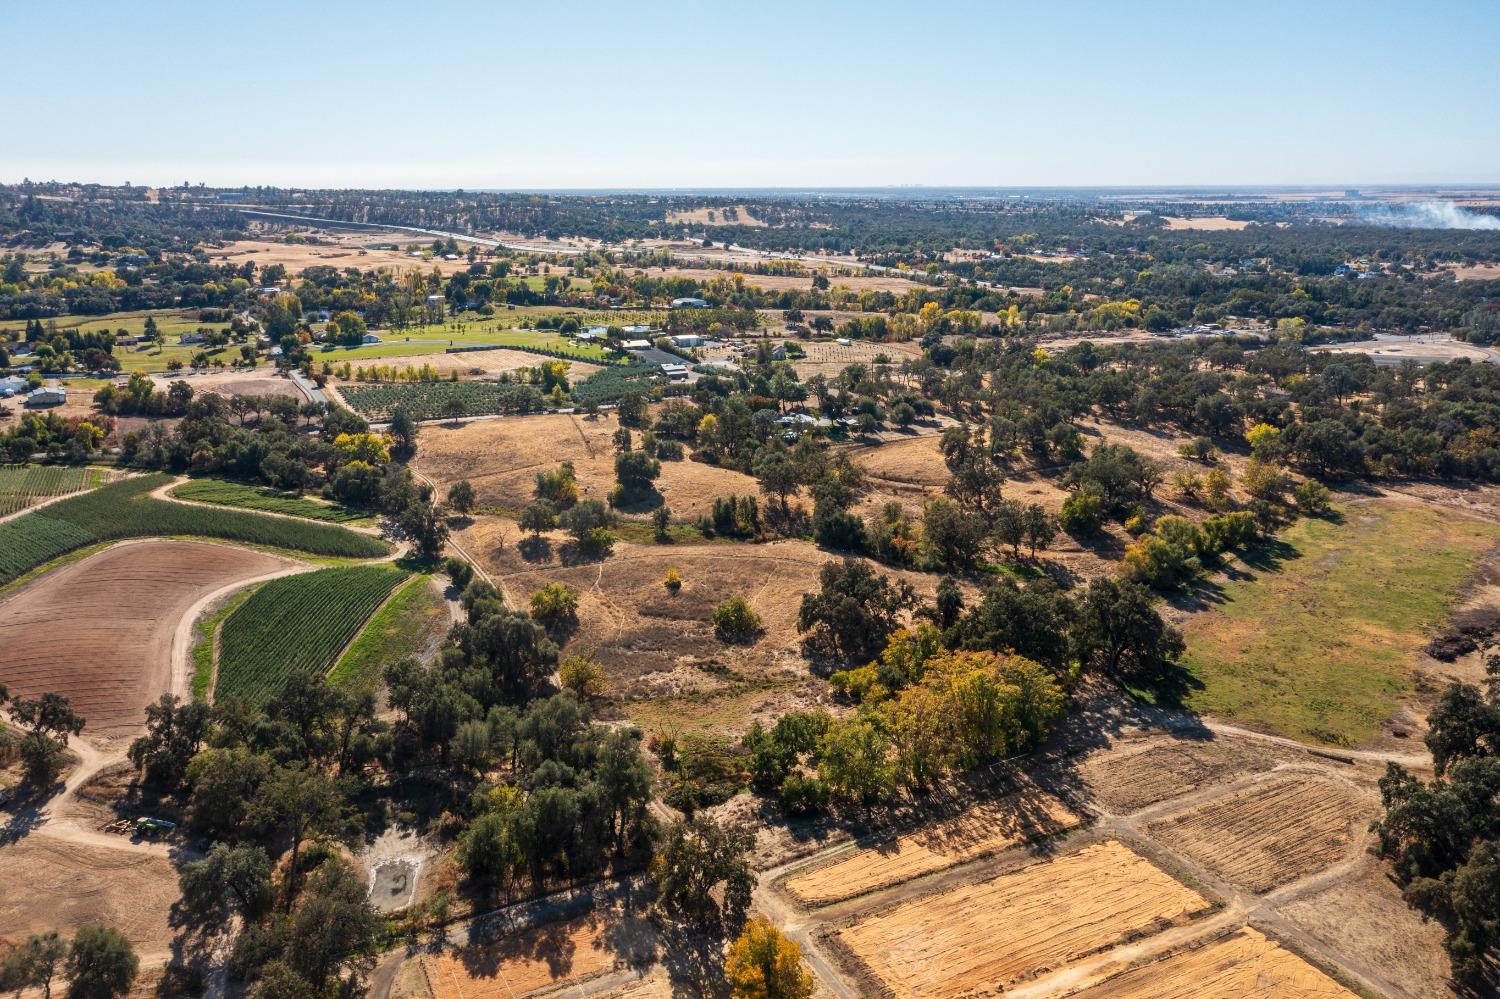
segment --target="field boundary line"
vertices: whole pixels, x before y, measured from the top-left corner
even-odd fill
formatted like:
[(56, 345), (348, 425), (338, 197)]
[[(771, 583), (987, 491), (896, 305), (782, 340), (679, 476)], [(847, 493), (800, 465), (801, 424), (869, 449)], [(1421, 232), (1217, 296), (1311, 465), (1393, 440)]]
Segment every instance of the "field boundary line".
[(376, 616), (409, 587), (420, 582), (426, 584), (431, 582), (427, 573), (409, 573), (405, 578), (397, 582), (386, 596), (369, 614), (344, 646), (333, 658), (324, 676), (331, 677)]

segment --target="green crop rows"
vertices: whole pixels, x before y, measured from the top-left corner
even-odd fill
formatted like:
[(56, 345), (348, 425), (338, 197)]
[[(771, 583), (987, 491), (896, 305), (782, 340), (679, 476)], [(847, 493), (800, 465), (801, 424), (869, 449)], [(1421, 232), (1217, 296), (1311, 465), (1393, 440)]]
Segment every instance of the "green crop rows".
[(58, 501), (44, 509), (0, 523), (0, 584), (7, 583), (37, 566), (93, 542), (145, 536), (191, 536), (220, 539), (302, 551), (317, 555), (363, 558), (387, 555), (389, 548), (380, 540), (332, 525), (265, 516), (247, 511), (199, 507), (151, 498), (148, 494), (169, 480), (162, 474), (151, 474), (115, 482), (83, 494)]
[(264, 585), (224, 621), (220, 635), (219, 669), (215, 690), (216, 699), (234, 696), (260, 703), (277, 693), (292, 673), (303, 668), (324, 674), (366, 621), (407, 574), (396, 566), (384, 564), (327, 569), (276, 579)]
[(572, 396), (576, 402), (601, 404), (618, 402), (621, 397), (629, 393), (637, 393), (649, 397), (654, 387), (664, 382), (655, 366), (633, 363), (609, 368), (596, 372), (573, 388)]
[(0, 517), (25, 509), (41, 499), (84, 490), (93, 483), (94, 471), (85, 466), (0, 465)]
[(368, 419), (385, 420), (400, 405), (415, 419), (431, 419), (455, 415), (447, 410), (451, 401), (456, 400), (462, 404), (461, 416), (523, 413), (541, 411), (546, 405), (543, 395), (535, 388), (523, 385), (477, 382), (437, 382), (431, 383), (352, 385), (341, 387), (340, 392), (349, 405)]
[(368, 519), (368, 515), (358, 510), (331, 503), (323, 503), (294, 493), (218, 479), (206, 478), (191, 480), (172, 489), (170, 495), (185, 500), (295, 516), (337, 523), (346, 523)]

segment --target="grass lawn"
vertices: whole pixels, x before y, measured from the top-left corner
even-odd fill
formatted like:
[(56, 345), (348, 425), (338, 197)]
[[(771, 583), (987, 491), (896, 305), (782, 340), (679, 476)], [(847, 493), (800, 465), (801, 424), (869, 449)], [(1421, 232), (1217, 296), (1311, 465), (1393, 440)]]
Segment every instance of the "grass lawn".
[(1193, 616), (1183, 629), (1188, 648), (1184, 662), (1191, 676), (1185, 706), (1230, 722), (1295, 738), (1346, 746), (1371, 740), (1411, 690), (1413, 656), (1446, 617), (1487, 551), (1500, 537), (1500, 527), (1425, 506), (1379, 501), (1346, 507), (1341, 521), (1310, 519), (1296, 522), (1273, 543), (1249, 555), (1250, 573), (1223, 582), (1218, 606)]
[(419, 658), (446, 633), (450, 622), (447, 606), (437, 592), (430, 575), (417, 575), (405, 583), (374, 615), (330, 673), (329, 678), (334, 685), (351, 689), (378, 689), (385, 667), (408, 657)]
[(776, 694), (797, 686), (795, 681), (772, 681), (761, 683), (747, 683), (721, 690), (671, 697), (621, 701), (615, 703), (632, 722), (648, 733), (701, 734), (721, 734), (748, 729), (752, 715)]

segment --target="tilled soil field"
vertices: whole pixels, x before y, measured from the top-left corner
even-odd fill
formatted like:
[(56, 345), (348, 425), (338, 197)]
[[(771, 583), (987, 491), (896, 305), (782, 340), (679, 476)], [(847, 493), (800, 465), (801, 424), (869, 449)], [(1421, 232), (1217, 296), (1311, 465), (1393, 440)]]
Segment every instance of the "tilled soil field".
[(832, 942), (856, 959), (871, 980), (890, 994), (901, 996), (944, 997), (996, 992), (1123, 942), (1189, 920), (1211, 908), (1211, 903), (1120, 843), (1109, 841), (1000, 875), (980, 883), (900, 904), (833, 932)]
[(986, 857), (1020, 844), (1076, 825), (1079, 819), (1052, 795), (1025, 789), (993, 801), (976, 804), (962, 814), (890, 840), (867, 847), (791, 878), (785, 883), (786, 894), (808, 907), (831, 904), (904, 882), (920, 876)]
[(1189, 949), (1117, 976), (1095, 986), (1073, 994), (1076, 999), (1202, 999), (1206, 997), (1232, 997), (1236, 999), (1354, 999), (1355, 994), (1307, 962), (1254, 929), (1246, 927), (1194, 949)]
[(1161, 842), (1195, 859), (1229, 882), (1259, 894), (1321, 870), (1347, 856), (1357, 836), (1375, 812), (1374, 802), (1347, 786), (1328, 780), (1298, 775), (1272, 778), (1149, 825), (1150, 833)]
[(165, 952), (174, 936), (169, 921), (171, 907), (178, 897), (178, 875), (168, 858), (138, 851), (62, 842), (37, 834), (3, 847), (0, 857), (0, 938), (18, 942), (30, 934), (57, 929), (67, 938), (84, 925), (106, 924), (122, 931), (140, 955)]
[(14, 695), (35, 696), (47, 691), (62, 693), (88, 722), (84, 735), (109, 738), (127, 735), (142, 726), (144, 708), (171, 688), (173, 638), (183, 615), (205, 596), (235, 582), (265, 575), (294, 563), (252, 550), (205, 542), (150, 540), (120, 544), (49, 573), (0, 604), (0, 645), (5, 651), (2, 679)]

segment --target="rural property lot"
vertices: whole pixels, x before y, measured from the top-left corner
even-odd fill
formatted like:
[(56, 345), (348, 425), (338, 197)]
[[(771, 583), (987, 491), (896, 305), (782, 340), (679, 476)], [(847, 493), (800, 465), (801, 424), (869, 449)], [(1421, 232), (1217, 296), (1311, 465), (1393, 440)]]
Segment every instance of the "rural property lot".
[(1123, 845), (1110, 840), (996, 876), (987, 881), (897, 905), (833, 932), (831, 939), (866, 969), (875, 983), (901, 996), (946, 997), (998, 991), (1141, 935), (1191, 920), (1211, 908), (1211, 903)]
[(833, 862), (791, 877), (785, 884), (785, 893), (805, 906), (827, 905), (991, 855), (1027, 841), (1074, 826), (1080, 820), (1056, 798), (1041, 791), (1022, 789), (994, 800), (977, 803), (958, 816), (930, 824), (914, 832), (855, 851)]
[(297, 563), (248, 549), (194, 541), (149, 540), (117, 545), (45, 574), (0, 604), (0, 648), (5, 649), (5, 680), (13, 695), (37, 696), (46, 690), (63, 694), (87, 721), (86, 736), (102, 738), (127, 736), (142, 726), (144, 708), (172, 688), (173, 646), (179, 622), (199, 601), (228, 586), (282, 570)]
[(33, 933), (59, 930), (66, 939), (84, 925), (113, 925), (129, 938), (139, 954), (158, 955), (167, 950), (173, 935), (169, 922), (171, 907), (178, 897), (178, 875), (169, 859), (154, 853), (64, 842), (38, 832), (0, 849), (0, 939), (18, 941)]
[(1349, 787), (1327, 780), (1292, 774), (1275, 776), (1150, 825), (1151, 836), (1197, 860), (1230, 883), (1260, 894), (1327, 867), (1348, 855), (1358, 833), (1376, 813), (1375, 802)]
[[(422, 427), (415, 468), (438, 483), (441, 493), (454, 482), (466, 478), (474, 487), (478, 504), (513, 514), (535, 500), (535, 474), (556, 468), (564, 460), (574, 463), (580, 498), (605, 501), (616, 484), (612, 436), (620, 425), (612, 412), (592, 419), (565, 414), (551, 414), (469, 422), (457, 427), (440, 423)], [(750, 476), (697, 461), (663, 461), (656, 487), (678, 522), (690, 522), (711, 509), (713, 498), (733, 494), (759, 496), (758, 482)], [(626, 513), (645, 513), (649, 507), (626, 509)]]
[(1117, 976), (1101, 984), (1073, 994), (1078, 999), (1201, 999), (1210, 995), (1243, 999), (1280, 999), (1294, 996), (1300, 999), (1355, 999), (1355, 994), (1253, 928), (1245, 927), (1228, 935)]
[(1222, 784), (1246, 774), (1275, 766), (1275, 759), (1267, 754), (1246, 752), (1244, 746), (1233, 746), (1221, 741), (1169, 740), (1159, 742), (1146, 742), (1143, 747), (1093, 756), (1079, 768), (1085, 787), (1094, 799), (1116, 813), (1124, 814), (1216, 784)]

